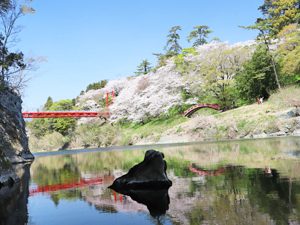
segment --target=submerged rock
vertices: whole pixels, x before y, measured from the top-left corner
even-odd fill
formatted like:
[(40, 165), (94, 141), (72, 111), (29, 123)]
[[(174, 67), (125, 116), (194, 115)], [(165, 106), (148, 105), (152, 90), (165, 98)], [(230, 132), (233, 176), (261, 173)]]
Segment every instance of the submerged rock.
[(114, 181), (110, 188), (118, 192), (125, 190), (134, 189), (145, 189), (149, 190), (154, 189), (161, 189), (168, 188), (172, 186), (172, 182), (168, 178), (166, 173), (167, 165), (165, 160), (163, 160), (164, 154), (158, 151), (154, 150), (148, 150), (145, 154), (144, 160), (140, 163), (131, 168), (128, 173), (120, 177)]

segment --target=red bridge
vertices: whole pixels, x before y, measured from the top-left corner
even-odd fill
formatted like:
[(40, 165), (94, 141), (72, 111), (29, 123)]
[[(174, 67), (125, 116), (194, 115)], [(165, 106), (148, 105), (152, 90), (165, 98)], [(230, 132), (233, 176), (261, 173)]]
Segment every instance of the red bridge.
[(184, 112), (184, 116), (186, 117), (190, 117), (193, 113), (202, 108), (211, 108), (216, 110), (220, 110), (221, 109), (221, 105), (212, 103), (201, 103), (203, 104), (198, 104), (191, 107)]
[(95, 117), (106, 118), (110, 116), (111, 112), (100, 112), (82, 111), (57, 111), (59, 112), (53, 111), (47, 111), (43, 112), (23, 112), (23, 118), (46, 118), (65, 117)]
[(90, 179), (82, 179), (65, 181), (64, 183), (49, 185), (34, 187), (30, 188), (29, 190), (30, 196), (38, 195), (39, 193), (59, 191), (62, 190), (71, 189), (80, 187), (91, 186), (95, 186), (101, 184), (102, 184), (106, 181), (111, 182), (111, 180), (115, 180), (111, 177), (109, 176), (105, 176), (103, 177), (98, 177)]
[(192, 172), (196, 173), (198, 175), (211, 176), (215, 175), (219, 175), (223, 173), (226, 173), (227, 172), (227, 168), (225, 167), (220, 168), (220, 169), (212, 171), (203, 170), (199, 170), (191, 166), (189, 166), (189, 170)]

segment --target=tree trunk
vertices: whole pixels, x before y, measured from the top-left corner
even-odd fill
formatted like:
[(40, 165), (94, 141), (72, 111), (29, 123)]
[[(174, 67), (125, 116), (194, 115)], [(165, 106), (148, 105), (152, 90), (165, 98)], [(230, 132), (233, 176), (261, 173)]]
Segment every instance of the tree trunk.
[(277, 83), (279, 90), (281, 89), (281, 88), (278, 77), (277, 72), (275, 65), (274, 60), (269, 47), (269, 43), (267, 42), (266, 37), (263, 30), (260, 30), (264, 37), (264, 41), (267, 47), (267, 49), (270, 55), (272, 63), (272, 65), (275, 75)]
[(277, 83), (279, 89), (281, 89), (281, 88), (278, 77), (277, 72), (274, 61), (273, 57), (271, 54), (271, 59), (273, 68), (275, 75)]

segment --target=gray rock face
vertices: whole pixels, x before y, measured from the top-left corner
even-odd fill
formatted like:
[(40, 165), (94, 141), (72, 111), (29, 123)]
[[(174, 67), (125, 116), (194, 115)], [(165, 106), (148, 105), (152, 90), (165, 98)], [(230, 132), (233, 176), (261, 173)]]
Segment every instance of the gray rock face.
[(268, 136), (273, 137), (279, 137), (286, 136), (286, 133), (284, 132), (275, 132), (277, 133), (272, 133)]
[(253, 138), (265, 138), (269, 136), (267, 134), (263, 132), (263, 133), (255, 135), (253, 135)]
[(296, 126), (297, 127), (295, 128), (300, 129), (300, 117), (299, 117), (295, 120)]
[(168, 178), (166, 172), (167, 167), (166, 162), (162, 159), (164, 158), (164, 154), (158, 151), (152, 150), (148, 150), (145, 154), (145, 158), (141, 163), (136, 165), (130, 169), (128, 173), (122, 176), (115, 180), (113, 184), (108, 187), (118, 192), (128, 189), (159, 189), (168, 188), (173, 184)]
[(300, 128), (299, 130), (295, 130), (293, 133), (293, 136), (300, 136)]
[(21, 105), (22, 101), (20, 95), (15, 91), (9, 90), (0, 91), (0, 152), (4, 153), (5, 157), (6, 157), (13, 163), (20, 163), (32, 161), (34, 160), (34, 157), (29, 150), (28, 145), (28, 138), (26, 134), (25, 127), (25, 122), (23, 118)]

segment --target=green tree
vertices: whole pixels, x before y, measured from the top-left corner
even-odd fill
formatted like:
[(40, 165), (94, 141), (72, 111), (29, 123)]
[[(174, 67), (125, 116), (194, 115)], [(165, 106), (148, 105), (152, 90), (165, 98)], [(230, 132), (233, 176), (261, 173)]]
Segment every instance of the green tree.
[(151, 63), (146, 59), (147, 60), (143, 60), (141, 64), (138, 66), (137, 67), (137, 72), (134, 72), (136, 75), (137, 76), (144, 74), (148, 74), (150, 71), (151, 73), (152, 67), (150, 67)]
[[(68, 130), (74, 128), (76, 124), (76, 120), (73, 118), (46, 118), (45, 121), (47, 124), (51, 126), (53, 130), (65, 135), (68, 133)], [(73, 106), (72, 100), (66, 99), (68, 100), (63, 100), (56, 102), (55, 101), (49, 109), (51, 111), (68, 111), (72, 109), (72, 104)]]
[(281, 89), (281, 86), (279, 81), (278, 76), (277, 70), (275, 64), (274, 57), (273, 55), (270, 46), (275, 43), (274, 42), (277, 37), (273, 34), (276, 33), (274, 27), (268, 24), (268, 20), (264, 20), (260, 18), (258, 18), (255, 24), (256, 25), (248, 26), (249, 27), (239, 26), (242, 28), (249, 30), (258, 30), (259, 32), (257, 39), (258, 42), (266, 47), (268, 54), (271, 60), (270, 62), (274, 71), (274, 73), (276, 80), (278, 88), (279, 89)]
[(191, 31), (189, 36), (187, 36), (187, 40), (189, 43), (192, 39), (196, 39), (197, 40), (193, 43), (193, 47), (198, 47), (196, 46), (202, 45), (207, 43), (208, 34), (212, 33), (214, 31), (208, 30), (209, 26), (203, 25), (200, 26), (194, 27), (192, 28), (196, 30)]
[[(74, 128), (76, 124), (76, 120), (73, 118), (34, 118), (28, 125), (28, 126), (32, 131), (34, 136), (38, 137), (38, 138), (47, 134), (54, 133), (52, 132), (56, 131), (64, 135), (68, 134), (69, 130), (70, 129), (74, 129)], [(73, 104), (72, 100), (66, 99), (68, 100), (63, 100), (50, 104), (53, 98), (49, 97), (46, 104), (50, 105), (49, 106), (46, 110), (53, 111), (68, 111), (72, 109), (73, 108)]]
[(265, 0), (263, 5), (258, 8), (263, 13), (264, 17), (264, 21), (273, 28), (271, 31), (273, 35), (275, 35), (281, 31), (285, 26), (292, 24), (296, 22), (298, 17), (299, 16), (296, 15), (300, 13), (300, 1), (298, 0)]
[(50, 110), (48, 109), (52, 106), (53, 102), (53, 99), (49, 96), (45, 104), (43, 109), (46, 110)]
[(182, 50), (181, 54), (178, 54), (178, 55), (173, 58), (175, 58), (175, 62), (177, 69), (180, 74), (183, 74), (188, 71), (195, 69), (191, 62), (187, 60), (185, 60), (185, 57), (189, 54), (194, 55), (198, 55), (198, 54), (195, 49), (196, 48), (191, 47), (190, 48), (186, 48)]
[(263, 96), (263, 97), (268, 98), (271, 90), (276, 90), (277, 84), (274, 74), (274, 70), (272, 69), (271, 58), (268, 51), (265, 46), (258, 46), (256, 51), (253, 54), (250, 60), (243, 64), (243, 70), (236, 77), (237, 85), (236, 85), (239, 92), (240, 97), (245, 100), (251, 101)]
[(3, 0), (0, 3), (0, 17), (2, 22), (1, 27), (2, 32), (0, 35), (0, 67), (1, 65), (0, 74), (0, 83), (1, 87), (8, 86), (11, 84), (11, 79), (13, 75), (18, 73), (32, 66), (28, 64), (25, 64), (23, 58), (24, 56), (22, 52), (13, 52), (8, 49), (10, 42), (10, 47), (14, 45), (11, 44), (16, 42), (16, 36), (21, 30), (20, 26), (16, 26), (16, 21), (22, 16), (29, 13), (34, 13), (34, 9), (33, 9), (25, 4), (32, 2), (30, 0), (26, 0), (24, 5), (19, 5), (18, 1), (14, 0), (9, 1)]
[(105, 87), (108, 82), (108, 79), (104, 79), (106, 80), (102, 80), (98, 82), (91, 84), (88, 85), (86, 89), (86, 93), (87, 92), (90, 90), (95, 90), (100, 89)]
[(152, 70), (154, 72), (161, 67), (166, 65), (167, 60), (175, 55), (173, 53), (168, 51), (166, 54), (157, 53), (153, 53), (153, 55), (157, 56), (158, 59), (156, 67)]
[(174, 55), (178, 55), (182, 49), (182, 48), (178, 43), (178, 41), (180, 38), (179, 34), (177, 32), (179, 29), (181, 32), (181, 27), (179, 26), (173, 26), (169, 32), (169, 35), (167, 35), (168, 41), (167, 39), (166, 47), (165, 45), (164, 50), (168, 50), (166, 51), (174, 53)]
[(198, 96), (205, 95), (213, 96), (216, 101), (221, 104), (223, 109), (228, 109), (232, 107), (232, 102), (235, 98), (235, 76), (240, 73), (243, 68), (242, 64), (246, 62), (249, 58), (249, 53), (250, 49), (243, 46), (235, 46), (237, 47), (228, 46), (226, 42), (219, 44), (215, 43), (212, 49), (208, 50), (201, 55), (197, 56), (197, 60), (193, 63), (198, 66), (192, 68), (193, 72), (186, 73), (185, 78), (194, 85), (190, 88), (192, 88), (194, 92), (199, 92)]
[(280, 45), (278, 49), (277, 54), (282, 67), (280, 71), (288, 76), (291, 76), (297, 79), (297, 73), (299, 77), (300, 71), (300, 60), (299, 62), (300, 54), (300, 33), (298, 29), (297, 28), (296, 24), (291, 24), (286, 26), (279, 32), (278, 36), (284, 40)]

